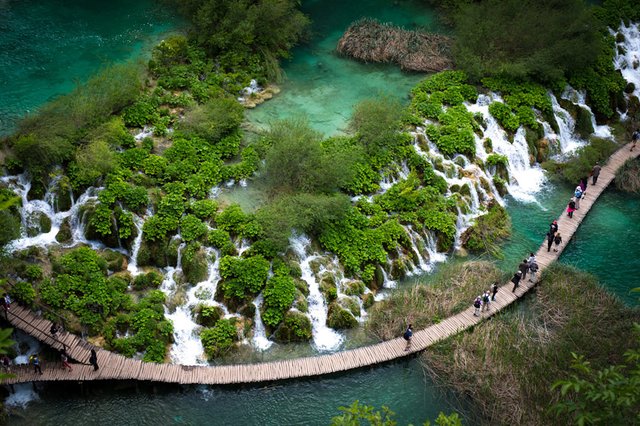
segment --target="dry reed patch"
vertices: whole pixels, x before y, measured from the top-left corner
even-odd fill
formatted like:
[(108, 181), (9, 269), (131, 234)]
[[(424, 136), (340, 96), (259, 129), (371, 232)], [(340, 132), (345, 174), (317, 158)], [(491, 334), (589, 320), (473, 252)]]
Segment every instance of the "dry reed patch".
[(365, 62), (398, 63), (404, 71), (436, 72), (453, 68), (453, 63), (451, 56), (451, 39), (447, 36), (419, 31), (411, 31), (400, 28), (387, 23), (381, 23), (371, 18), (364, 18), (352, 24), (339, 40), (337, 47), (339, 53)]

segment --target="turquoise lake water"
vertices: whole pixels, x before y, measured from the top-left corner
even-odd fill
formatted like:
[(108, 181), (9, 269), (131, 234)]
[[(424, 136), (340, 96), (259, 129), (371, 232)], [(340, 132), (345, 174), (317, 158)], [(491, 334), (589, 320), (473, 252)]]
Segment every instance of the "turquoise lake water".
[(119, 0), (104, 2), (75, 0), (65, 1), (4, 0), (0, 2), (0, 135), (9, 133), (18, 118), (31, 111), (53, 97), (71, 91), (78, 82), (84, 81), (106, 64), (139, 58), (142, 52), (165, 31), (175, 27), (177, 21), (152, 0), (127, 1)]
[(281, 85), (281, 94), (247, 114), (249, 121), (262, 127), (277, 119), (305, 116), (313, 128), (328, 136), (345, 130), (354, 107), (359, 101), (380, 96), (387, 96), (406, 101), (410, 90), (426, 74), (404, 73), (393, 65), (360, 63), (337, 55), (335, 51), (338, 40), (351, 23), (363, 17), (374, 17), (383, 22), (392, 22), (407, 29), (424, 28), (433, 32), (440, 27), (433, 13), (424, 9), (420, 2), (404, 0), (400, 1), (368, 0), (348, 2), (337, 0), (313, 0), (303, 2), (303, 10), (313, 19), (312, 38), (309, 44), (293, 49), (293, 59), (284, 63), (286, 78)]
[[(9, 423), (20, 425), (108, 424), (113, 425), (289, 424), (310, 425), (328, 424), (340, 405), (348, 405), (357, 399), (376, 406), (387, 405), (396, 411), (399, 424), (419, 424), (443, 411), (460, 411), (468, 414), (466, 401), (433, 383), (424, 373), (418, 361), (414, 359), (323, 378), (244, 387), (142, 387), (137, 391), (110, 384), (89, 386), (89, 395), (82, 394), (76, 385), (47, 386), (25, 409), (15, 407)], [(138, 57), (148, 43), (175, 25), (175, 21), (158, 11), (151, 1), (100, 3), (96, 2), (0, 1), (0, 132), (9, 130), (17, 118), (58, 94), (68, 92), (78, 80), (84, 80), (104, 64)], [(312, 44), (295, 49), (292, 60), (283, 64), (288, 77), (279, 96), (249, 113), (249, 119), (260, 126), (279, 118), (305, 114), (315, 128), (327, 135), (344, 129), (353, 107), (359, 100), (384, 94), (406, 100), (409, 89), (424, 76), (402, 73), (392, 66), (362, 64), (336, 56), (333, 51), (339, 37), (350, 22), (363, 16), (372, 16), (409, 27), (422, 26), (431, 29), (439, 28), (431, 13), (412, 2), (315, 0), (303, 2), (303, 8), (314, 20)], [(561, 260), (596, 274), (607, 286), (630, 303), (634, 302), (627, 289), (640, 285), (635, 271), (639, 262), (633, 258), (640, 252), (640, 197), (626, 195), (610, 189), (595, 206)], [(524, 204), (508, 199), (508, 208), (513, 220), (514, 236), (504, 245), (505, 259), (497, 263), (505, 270), (511, 270), (522, 256), (538, 246), (550, 221), (564, 208), (570, 189), (555, 184), (539, 194), (539, 204)]]

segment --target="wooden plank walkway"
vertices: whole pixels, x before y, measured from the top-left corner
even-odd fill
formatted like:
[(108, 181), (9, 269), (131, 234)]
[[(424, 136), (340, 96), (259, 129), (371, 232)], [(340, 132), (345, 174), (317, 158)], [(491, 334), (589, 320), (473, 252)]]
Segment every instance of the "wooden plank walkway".
[[(186, 384), (234, 384), (271, 381), (322, 375), (378, 364), (419, 352), (434, 344), (475, 325), (513, 303), (536, 284), (524, 280), (514, 294), (511, 290), (513, 285), (509, 282), (500, 288), (497, 299), (491, 305), (491, 310), (478, 317), (474, 316), (470, 301), (469, 308), (436, 324), (415, 332), (410, 350), (405, 352), (405, 342), (401, 337), (369, 346), (325, 355), (253, 364), (214, 366), (190, 366), (146, 363), (119, 355), (94, 346), (74, 334), (62, 333), (56, 340), (48, 333), (51, 323), (30, 310), (14, 305), (9, 312), (8, 319), (13, 326), (24, 331), (46, 344), (58, 349), (65, 345), (71, 358), (87, 363), (91, 347), (96, 350), (100, 369), (96, 372), (90, 365), (73, 364), (73, 372), (68, 372), (58, 363), (43, 363), (43, 375), (36, 374), (30, 366), (12, 366), (15, 377), (3, 380), (3, 384), (10, 384), (35, 381), (136, 380)], [(613, 179), (618, 168), (627, 160), (640, 154), (640, 150), (629, 152), (630, 143), (614, 153), (602, 168), (597, 186), (589, 185), (586, 195), (572, 219), (563, 211), (558, 220), (559, 230), (564, 238), (558, 252), (548, 252), (544, 241), (536, 253), (541, 272), (559, 257), (586, 215), (601, 194)], [(541, 224), (541, 233), (546, 232), (546, 224)]]

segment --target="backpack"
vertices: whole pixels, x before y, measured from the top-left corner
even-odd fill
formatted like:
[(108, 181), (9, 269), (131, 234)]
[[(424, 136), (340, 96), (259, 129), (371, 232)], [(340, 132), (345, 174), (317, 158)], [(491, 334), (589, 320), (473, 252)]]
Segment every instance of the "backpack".
[(476, 299), (474, 302), (474, 306), (475, 308), (479, 308), (481, 306), (481, 302), (480, 299)]
[(530, 271), (533, 272), (537, 272), (539, 268), (536, 262), (532, 262), (529, 266)]
[(490, 300), (489, 296), (486, 293), (483, 297), (483, 302), (486, 304), (488, 304)]
[(403, 338), (408, 341), (412, 336), (412, 331), (409, 329), (407, 329), (403, 335)]

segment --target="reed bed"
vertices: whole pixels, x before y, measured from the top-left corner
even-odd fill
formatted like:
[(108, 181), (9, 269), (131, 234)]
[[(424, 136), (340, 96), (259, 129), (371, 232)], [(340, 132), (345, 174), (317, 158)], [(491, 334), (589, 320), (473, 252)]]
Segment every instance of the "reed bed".
[(406, 30), (387, 23), (381, 23), (373, 19), (365, 18), (353, 23), (346, 31), (339, 41), (336, 49), (340, 54), (351, 57), (364, 62), (389, 63), (397, 63), (404, 71), (431, 72), (437, 72), (453, 68), (451, 56), (451, 39), (443, 35), (418, 31)]
[(480, 324), (469, 331), (461, 333), (429, 349), (421, 357), (424, 368), (440, 382), (452, 386), (464, 395), (469, 396), (492, 425), (499, 424), (537, 425), (544, 424), (567, 424), (569, 420), (555, 418), (548, 410), (558, 400), (558, 392), (549, 390), (554, 382), (568, 375), (572, 352), (583, 354), (596, 368), (621, 362), (624, 351), (632, 340), (632, 323), (640, 321), (639, 312), (628, 307), (601, 288), (593, 277), (566, 266), (556, 264), (544, 272), (542, 281), (536, 292), (517, 305)]

